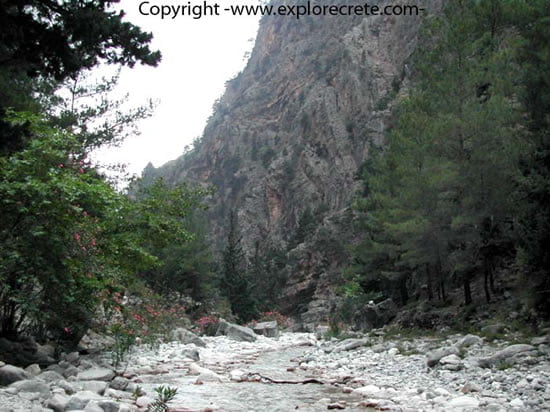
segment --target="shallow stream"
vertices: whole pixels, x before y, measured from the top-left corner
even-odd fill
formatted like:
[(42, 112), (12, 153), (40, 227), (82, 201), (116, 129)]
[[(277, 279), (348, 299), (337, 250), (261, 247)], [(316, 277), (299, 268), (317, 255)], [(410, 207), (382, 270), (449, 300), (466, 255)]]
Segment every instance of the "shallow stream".
[[(202, 384), (195, 384), (197, 377), (185, 374), (184, 370), (168, 366), (169, 374), (143, 376), (141, 386), (149, 393), (154, 393), (154, 388), (161, 384), (178, 388), (178, 394), (170, 404), (174, 409), (181, 410), (201, 411), (209, 408), (215, 411), (247, 411), (278, 412), (299, 410), (304, 411), (319, 411), (321, 407), (319, 400), (324, 399), (335, 403), (341, 401), (359, 401), (357, 395), (343, 393), (342, 388), (328, 383), (322, 384), (317, 383), (297, 384), (225, 381), (221, 382), (206, 382)], [(230, 365), (208, 365), (210, 369), (226, 377), (228, 370), (239, 369), (247, 373), (253, 373), (279, 381), (301, 381), (313, 378), (323, 380), (323, 376), (315, 376), (300, 369), (295, 360), (306, 352), (309, 348), (303, 346), (282, 348), (259, 353), (239, 360), (232, 361)], [(347, 407), (348, 411), (360, 410), (365, 412), (366, 408), (356, 409)], [(321, 410), (327, 410), (325, 403)]]

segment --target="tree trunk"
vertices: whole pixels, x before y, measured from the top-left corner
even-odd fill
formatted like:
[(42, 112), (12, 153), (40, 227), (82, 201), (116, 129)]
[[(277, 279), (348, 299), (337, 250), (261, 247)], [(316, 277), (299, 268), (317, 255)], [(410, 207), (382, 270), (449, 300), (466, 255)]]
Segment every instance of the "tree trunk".
[(430, 266), (430, 264), (426, 264), (427, 283), (427, 287), (428, 299), (430, 302), (433, 298), (432, 272)]
[(468, 305), (472, 303), (471, 289), (470, 286), (470, 278), (467, 276), (465, 276), (463, 281), (464, 291), (465, 304)]
[(488, 259), (484, 257), (484, 289), (486, 298), (486, 302), (489, 303), (491, 302), (491, 298), (489, 290), (490, 263)]
[(494, 275), (494, 265), (495, 267), (492, 257), (489, 262), (489, 282), (490, 290), (493, 294), (497, 293), (495, 292)]

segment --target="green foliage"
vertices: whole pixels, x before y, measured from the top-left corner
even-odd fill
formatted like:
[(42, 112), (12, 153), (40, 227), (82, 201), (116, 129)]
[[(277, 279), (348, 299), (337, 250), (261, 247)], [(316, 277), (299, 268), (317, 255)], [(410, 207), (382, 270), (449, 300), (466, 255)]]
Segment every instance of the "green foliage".
[(388, 135), (385, 151), (375, 153), (363, 170), (366, 197), (356, 201), (356, 209), (361, 213), (360, 226), (367, 236), (355, 251), (353, 269), (363, 289), (383, 292), (404, 304), (409, 298), (408, 283), (414, 272), (426, 281), (430, 299), (436, 291), (440, 299), (445, 300), (447, 287), (451, 281), (463, 284), (466, 304), (472, 301), (470, 281), (479, 274), (485, 273), (485, 289), (487, 300), (494, 291), (492, 273), (497, 262), (513, 254), (515, 234), (513, 224), (521, 208), (518, 198), (516, 182), (520, 176), (519, 158), (532, 148), (526, 137), (521, 108), (517, 101), (523, 90), (517, 80), (522, 74), (518, 59), (522, 41), (516, 30), (510, 30), (514, 2), (473, 1), (449, 2), (442, 17), (434, 17), (425, 25), (421, 40), (423, 47), (417, 51), (414, 61), (416, 85), (408, 97), (399, 103), (397, 125)]
[(171, 303), (143, 287), (133, 287), (131, 296), (123, 296), (119, 291), (111, 294), (107, 291), (103, 293), (101, 298), (106, 324), (102, 325), (114, 339), (115, 343), (111, 349), (113, 364), (117, 366), (126, 359), (133, 346), (138, 343), (144, 344), (156, 349), (161, 341), (167, 341), (176, 327), (184, 327), (185, 309), (181, 304)]
[(81, 153), (82, 145), (74, 135), (57, 128), (53, 128), (30, 114), (12, 114), (11, 120), (14, 124), (29, 123), (29, 129), (37, 138), (30, 141), (28, 148), (10, 156), (0, 157), (0, 210), (3, 218), (0, 224), (0, 275), (1, 279), (0, 300), (0, 335), (12, 337), (24, 331), (40, 336), (48, 335), (60, 339), (75, 341), (86, 331), (94, 314), (101, 292), (131, 283), (135, 273), (146, 271), (158, 264), (159, 257), (154, 253), (177, 241), (184, 242), (193, 237), (180, 220), (197, 207), (205, 191), (190, 189), (183, 186), (170, 189), (160, 180), (145, 190), (146, 196), (137, 201), (128, 199), (108, 185)]
[(278, 306), (280, 295), (288, 277), (287, 266), (288, 259), (285, 251), (278, 247), (270, 245), (262, 245), (258, 242), (256, 245), (255, 252), (251, 259), (249, 271), (249, 275), (251, 282), (251, 292), (254, 298), (257, 302), (258, 310), (267, 311)]
[(102, 61), (109, 63), (125, 64), (131, 67), (137, 62), (155, 66), (160, 61), (160, 52), (150, 52), (148, 45), (152, 38), (151, 34), (143, 32), (137, 27), (122, 20), (124, 13), (117, 13), (108, 9), (113, 1), (93, 0), (83, 2), (75, 0), (66, 1), (61, 4), (34, 0), (16, 1), (3, 2), (3, 10), (1, 18), (2, 34), (0, 38), (0, 51), (3, 67), (24, 72), (32, 76), (42, 75), (55, 77), (58, 81), (74, 74), (85, 68), (90, 68)]
[[(0, 275), (2, 279), (0, 295), (1, 336), (13, 336), (23, 329), (41, 332), (45, 327), (59, 338), (74, 338), (82, 334), (89, 323), (95, 307), (98, 292), (118, 281), (127, 267), (109, 271), (104, 267), (114, 255), (105, 232), (105, 222), (112, 219), (112, 207), (118, 203), (124, 203), (124, 199), (103, 181), (80, 153), (80, 146), (73, 136), (61, 130), (50, 128), (37, 118), (27, 114), (12, 114), (12, 123), (29, 122), (32, 133), (40, 138), (32, 140), (28, 148), (9, 157), (0, 157), (0, 207), (3, 218), (0, 224)], [(132, 266), (147, 263), (147, 257), (138, 250)]]
[(241, 245), (241, 238), (239, 234), (238, 227), (237, 217), (235, 213), (231, 211), (228, 223), (227, 236), (227, 243), (222, 257), (220, 283), (220, 290), (229, 301), (233, 314), (237, 316), (241, 322), (247, 322), (253, 319), (257, 316), (257, 312), (256, 303), (252, 295), (252, 286), (246, 268), (246, 264), (245, 255)]
[[(93, 68), (100, 62), (133, 67), (137, 62), (155, 66), (160, 60), (160, 52), (148, 49), (152, 35), (123, 20), (124, 14), (109, 10), (114, 1), (92, 0), (84, 2), (72, 0), (61, 3), (32, 0), (17, 1), (9, 0), (3, 2), (0, 18), (0, 54), (2, 58), (0, 69), (0, 153), (10, 153), (23, 149), (32, 135), (24, 124), (16, 125), (4, 120), (7, 110), (42, 112), (52, 109), (54, 90), (64, 81), (71, 79), (76, 83), (82, 71)], [(124, 127), (128, 117), (141, 116), (147, 108), (140, 108), (127, 114), (118, 111), (114, 122), (109, 122), (111, 128), (99, 127), (95, 137), (117, 139), (116, 134)], [(103, 101), (94, 106), (89, 106), (79, 115), (86, 117), (89, 111), (98, 113), (113, 105), (109, 101)], [(91, 138), (94, 133), (83, 133)], [(63, 121), (69, 119), (63, 115)]]
[(147, 412), (165, 412), (169, 410), (168, 403), (174, 399), (177, 393), (177, 388), (173, 388), (168, 386), (160, 386), (154, 389), (157, 394), (155, 401), (147, 407)]

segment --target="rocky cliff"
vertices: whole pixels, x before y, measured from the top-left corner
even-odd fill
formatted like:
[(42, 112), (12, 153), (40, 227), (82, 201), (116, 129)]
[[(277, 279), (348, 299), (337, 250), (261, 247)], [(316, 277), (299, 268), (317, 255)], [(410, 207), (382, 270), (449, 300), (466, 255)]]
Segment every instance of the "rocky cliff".
[[(236, 209), (245, 247), (250, 255), (266, 244), (284, 248), (288, 257), (286, 285), (279, 301), (286, 313), (301, 314), (304, 321), (319, 321), (329, 313), (335, 285), (338, 281), (341, 266), (349, 256), (344, 245), (350, 240), (351, 202), (359, 187), (358, 170), (368, 156), (370, 144), (382, 142), (384, 132), (391, 124), (392, 102), (407, 86), (410, 73), (409, 60), (416, 46), (422, 16), (304, 17), (299, 20), (289, 17), (263, 17), (255, 46), (246, 68), (227, 84), (226, 92), (216, 105), (202, 137), (193, 150), (157, 169), (149, 167), (143, 172), (146, 177), (163, 176), (172, 183), (187, 180), (214, 185), (218, 188), (210, 209), (212, 234), (220, 245), (229, 210)], [(429, 14), (439, 8), (440, 0), (418, 2)], [(300, 227), (300, 218), (309, 216), (309, 225)], [(378, 1), (381, 6), (391, 1)], [(393, 0), (392, 4), (407, 3)]]

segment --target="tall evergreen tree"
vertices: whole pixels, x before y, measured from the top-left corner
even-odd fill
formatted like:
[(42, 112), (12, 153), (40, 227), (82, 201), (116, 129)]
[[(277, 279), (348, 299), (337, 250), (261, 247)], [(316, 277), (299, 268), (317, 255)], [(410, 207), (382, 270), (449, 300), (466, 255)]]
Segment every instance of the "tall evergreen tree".
[(227, 243), (222, 258), (221, 291), (229, 301), (233, 314), (237, 316), (241, 322), (246, 322), (252, 320), (257, 314), (256, 303), (252, 297), (251, 286), (247, 273), (245, 253), (242, 248), (241, 241), (242, 237), (239, 235), (237, 216), (235, 212), (231, 210), (228, 222), (227, 237)]
[[(517, 102), (520, 91), (516, 81), (519, 71), (515, 58), (519, 41), (515, 32), (505, 28), (503, 2), (466, 1), (448, 3), (443, 16), (434, 18), (426, 24), (422, 40), (424, 47), (417, 52), (415, 60), (415, 87), (399, 106), (397, 126), (388, 134), (385, 152), (374, 164), (374, 175), (368, 176), (368, 199), (358, 202), (359, 210), (365, 213), (369, 236), (356, 252), (357, 269), (367, 277), (390, 280), (398, 290), (406, 290), (404, 284), (412, 273), (424, 273), (430, 298), (436, 290), (440, 298), (445, 299), (445, 286), (451, 278), (463, 284), (465, 303), (473, 301), (469, 282), (479, 274), (486, 274), (486, 299), (490, 300), (494, 259), (500, 255), (510, 252), (511, 223), (517, 214), (515, 179), (519, 176), (518, 161), (521, 147), (520, 114)], [(403, 302), (408, 297), (401, 292)]]

